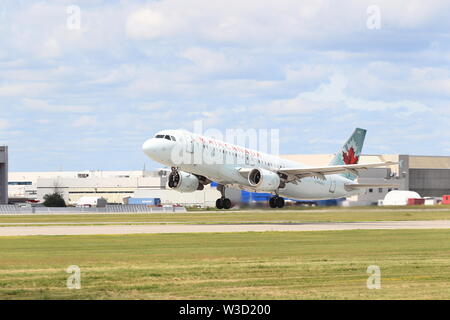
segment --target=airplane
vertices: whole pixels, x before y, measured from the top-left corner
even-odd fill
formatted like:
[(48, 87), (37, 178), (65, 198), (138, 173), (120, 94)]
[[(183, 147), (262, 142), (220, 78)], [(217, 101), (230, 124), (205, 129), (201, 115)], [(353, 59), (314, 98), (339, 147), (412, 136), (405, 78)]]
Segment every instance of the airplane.
[(230, 209), (232, 205), (231, 200), (225, 196), (226, 187), (253, 192), (267, 192), (273, 195), (269, 201), (270, 208), (283, 208), (285, 204), (284, 198), (299, 200), (318, 200), (337, 199), (362, 194), (369, 188), (394, 187), (387, 184), (361, 184), (355, 182), (360, 171), (370, 168), (387, 167), (398, 163), (392, 162), (383, 162), (367, 164), (358, 164), (367, 131), (356, 127), (354, 132), (328, 165), (313, 167), (279, 157), (190, 132), (182, 129), (172, 130), (164, 130), (157, 132), (155, 136), (145, 141), (142, 147), (144, 153), (153, 160), (171, 168), (168, 180), (168, 187), (179, 192), (194, 192), (213, 182), (217, 182), (217, 190), (221, 193), (221, 197), (216, 201), (216, 209)]

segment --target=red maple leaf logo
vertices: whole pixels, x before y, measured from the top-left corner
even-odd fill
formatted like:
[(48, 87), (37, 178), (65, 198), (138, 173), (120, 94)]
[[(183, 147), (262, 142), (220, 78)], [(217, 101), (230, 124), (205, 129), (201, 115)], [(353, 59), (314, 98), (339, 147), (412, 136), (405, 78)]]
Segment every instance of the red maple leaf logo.
[(352, 146), (348, 151), (347, 153), (343, 152), (343, 155), (344, 163), (348, 165), (355, 164), (357, 164), (359, 160), (359, 159), (358, 155), (357, 157), (354, 150)]

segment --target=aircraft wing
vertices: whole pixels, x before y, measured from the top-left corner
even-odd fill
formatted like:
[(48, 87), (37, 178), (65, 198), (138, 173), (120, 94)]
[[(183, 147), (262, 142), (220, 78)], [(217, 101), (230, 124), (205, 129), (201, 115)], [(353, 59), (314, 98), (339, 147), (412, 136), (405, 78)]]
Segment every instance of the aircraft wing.
[(342, 173), (350, 173), (358, 175), (358, 170), (366, 170), (370, 168), (385, 167), (397, 164), (396, 162), (379, 162), (381, 163), (362, 164), (344, 165), (340, 165), (319, 167), (297, 168), (285, 168), (278, 170), (279, 173), (284, 174), (291, 178), (290, 181), (295, 180), (306, 177), (314, 177), (325, 178), (326, 175), (330, 175)]

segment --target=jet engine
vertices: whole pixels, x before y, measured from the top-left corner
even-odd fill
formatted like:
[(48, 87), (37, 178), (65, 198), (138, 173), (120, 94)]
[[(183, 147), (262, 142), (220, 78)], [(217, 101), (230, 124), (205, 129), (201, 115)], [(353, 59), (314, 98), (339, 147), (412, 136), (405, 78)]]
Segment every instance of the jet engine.
[(168, 186), (172, 189), (176, 190), (180, 192), (187, 193), (193, 192), (197, 190), (204, 190), (204, 185), (199, 181), (198, 177), (192, 174), (186, 172), (180, 171), (171, 172), (168, 178)]
[(251, 186), (256, 188), (257, 190), (271, 192), (277, 190), (282, 185), (282, 181), (277, 173), (265, 169), (259, 168), (254, 168), (250, 173), (248, 177), (249, 182)]

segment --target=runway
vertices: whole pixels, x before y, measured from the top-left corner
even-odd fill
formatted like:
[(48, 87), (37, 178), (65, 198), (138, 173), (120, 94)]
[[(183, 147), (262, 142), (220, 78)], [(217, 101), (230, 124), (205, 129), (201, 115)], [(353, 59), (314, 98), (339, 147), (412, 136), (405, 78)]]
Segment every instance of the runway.
[(0, 227), (0, 236), (25, 236), (48, 235), (96, 235), (119, 234), (149, 234), (172, 233), (209, 233), (244, 232), (293, 231), (325, 231), (348, 230), (367, 230), (400, 229), (450, 229), (450, 220), (435, 220), (433, 221), (380, 221), (372, 222), (310, 223), (288, 224), (185, 224), (157, 225), (103, 225), (81, 226), (26, 226)]

